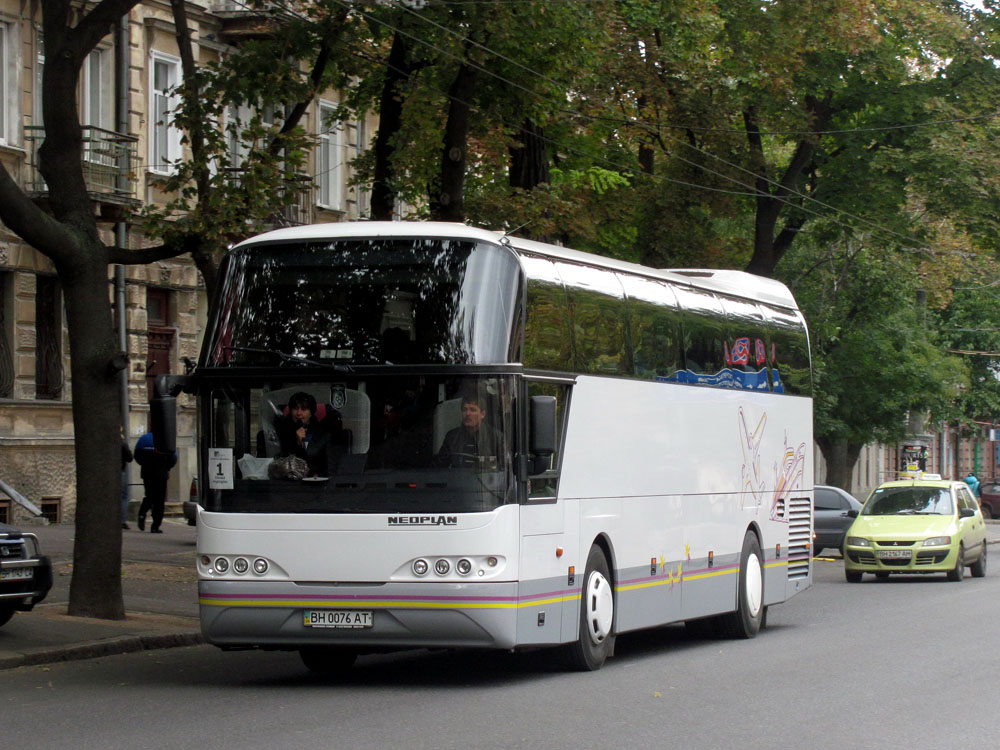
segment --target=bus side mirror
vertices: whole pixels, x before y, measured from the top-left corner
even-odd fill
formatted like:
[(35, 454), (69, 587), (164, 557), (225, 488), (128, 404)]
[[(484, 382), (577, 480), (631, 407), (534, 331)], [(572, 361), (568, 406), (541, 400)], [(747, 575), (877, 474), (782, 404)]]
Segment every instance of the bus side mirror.
[(537, 395), (530, 398), (529, 422), (529, 450), (532, 455), (530, 466), (530, 475), (538, 475), (548, 470), (556, 447), (556, 400), (554, 396)]
[(186, 383), (187, 379), (161, 375), (156, 378), (154, 385), (154, 395), (150, 402), (150, 430), (153, 436), (154, 449), (160, 453), (173, 454), (176, 449), (176, 395)]

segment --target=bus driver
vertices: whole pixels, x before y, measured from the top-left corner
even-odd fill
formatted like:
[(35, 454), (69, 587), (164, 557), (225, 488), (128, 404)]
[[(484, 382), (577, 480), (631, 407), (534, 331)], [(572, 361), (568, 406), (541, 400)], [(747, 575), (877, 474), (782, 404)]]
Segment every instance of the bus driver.
[(464, 393), (462, 397), (461, 410), (461, 425), (451, 430), (446, 434), (437, 456), (440, 465), (456, 467), (475, 467), (481, 465), (482, 459), (491, 458), (496, 459), (499, 455), (498, 451), (501, 441), (498, 432), (485, 422), (486, 412), (486, 398), (475, 393)]

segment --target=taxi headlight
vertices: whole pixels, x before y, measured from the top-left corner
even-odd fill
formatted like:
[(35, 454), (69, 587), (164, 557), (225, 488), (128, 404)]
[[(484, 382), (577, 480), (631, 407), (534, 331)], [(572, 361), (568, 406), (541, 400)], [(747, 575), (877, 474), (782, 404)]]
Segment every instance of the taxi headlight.
[(930, 538), (924, 540), (923, 545), (924, 547), (933, 546), (943, 546), (950, 545), (952, 540), (950, 536), (938, 536)]
[(864, 538), (859, 537), (849, 536), (846, 541), (847, 546), (864, 547), (870, 547), (872, 546), (870, 541)]

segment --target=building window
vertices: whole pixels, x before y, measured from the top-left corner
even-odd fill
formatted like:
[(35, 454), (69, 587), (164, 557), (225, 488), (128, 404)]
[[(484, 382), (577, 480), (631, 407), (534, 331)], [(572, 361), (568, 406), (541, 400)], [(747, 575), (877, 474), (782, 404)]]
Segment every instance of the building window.
[(18, 28), (16, 24), (0, 22), (0, 144), (15, 145), (20, 144), (20, 108), (18, 78)]
[[(355, 169), (349, 163), (363, 154), (366, 146), (366, 136), (363, 120), (346, 124), (345, 131), (346, 139), (344, 160), (348, 162), (348, 183), (355, 177)], [(370, 192), (359, 185), (353, 185), (349, 190), (349, 195), (347, 201), (349, 215), (353, 218), (363, 218), (369, 214), (370, 206)]]
[(147, 318), (147, 346), (146, 377), (148, 398), (152, 398), (156, 375), (171, 374), (175, 333), (175, 329), (167, 325), (171, 318), (170, 305), (170, 291), (160, 288), (148, 287), (146, 300)]
[(42, 497), (39, 503), (42, 516), (51, 524), (57, 524), (61, 523), (61, 519), (62, 497)]
[(317, 159), (318, 202), (320, 206), (335, 210), (343, 210), (344, 154), (342, 147), (342, 136), (341, 123), (335, 119), (335, 104), (320, 101), (317, 128), (319, 140)]
[(10, 500), (0, 499), (0, 523), (10, 524), (12, 519), (11, 510), (11, 504)]
[(174, 165), (182, 157), (181, 140), (181, 131), (173, 123), (173, 113), (178, 107), (180, 100), (176, 91), (181, 79), (181, 65), (179, 59), (156, 52), (152, 54), (150, 77), (152, 125), (150, 132), (150, 170), (160, 173), (170, 173), (175, 169)]
[(36, 320), (35, 375), (36, 399), (58, 399), (62, 397), (64, 369), (63, 371), (61, 337), (62, 333), (61, 318), (61, 288), (57, 279), (49, 276), (38, 276), (36, 284), (35, 306)]
[(0, 22), (0, 142), (6, 143), (7, 128), (8, 120), (7, 93), (9, 88), (7, 78), (7, 72), (10, 60), (8, 25)]
[(82, 73), (82, 125), (112, 130), (113, 110), (112, 72), (113, 68), (113, 50), (106, 48), (96, 48), (87, 56)]
[(9, 273), (0, 273), (0, 398), (12, 398), (14, 385), (13, 334), (13, 275)]

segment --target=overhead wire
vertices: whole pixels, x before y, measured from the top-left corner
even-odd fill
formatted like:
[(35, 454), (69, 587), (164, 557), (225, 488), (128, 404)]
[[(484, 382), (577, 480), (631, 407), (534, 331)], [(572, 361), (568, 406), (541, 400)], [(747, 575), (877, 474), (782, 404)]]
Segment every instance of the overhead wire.
[[(496, 73), (483, 66), (460, 57), (363, 10), (359, 10), (350, 0), (334, 0), (353, 9), (365, 18), (447, 57), (462, 62), (487, 75), (558, 107), (563, 111), (578, 117), (594, 119), (574, 110), (566, 110), (561, 103), (555, 102), (550, 98)], [(922, 244), (918, 240), (901, 234), (889, 228), (823, 202), (807, 194), (779, 182), (736, 165), (697, 147), (677, 139), (671, 138), (705, 156), (722, 162), (803, 200), (812, 202), (881, 231), (918, 246)], [(750, 191), (749, 195), (767, 198), (783, 203), (795, 209), (833, 222), (840, 226), (856, 231), (856, 227), (820, 212), (815, 211), (775, 194), (761, 190), (754, 185), (747, 184), (735, 178), (674, 154), (674, 158), (684, 162), (729, 181)], [(729, 191), (665, 177), (661, 175), (650, 175), (637, 169), (620, 165), (613, 165), (618, 169), (695, 188), (718, 192), (729, 192), (740, 195), (748, 195), (747, 193)], [(428, 23), (464, 40), (469, 41), (490, 54), (509, 61), (509, 59), (489, 48), (459, 35), (407, 8), (402, 9)], [(518, 64), (521, 68), (546, 81), (559, 84), (551, 79), (527, 66)], [(620, 125), (637, 126), (653, 134), (652, 129), (641, 123), (615, 120)], [(477, 109), (467, 102), (459, 102), (465, 105)], [(609, 164), (614, 164), (608, 160), (600, 159)], [(584, 154), (592, 158), (596, 158), (591, 154)], [(545, 140), (556, 143), (550, 139)]]

